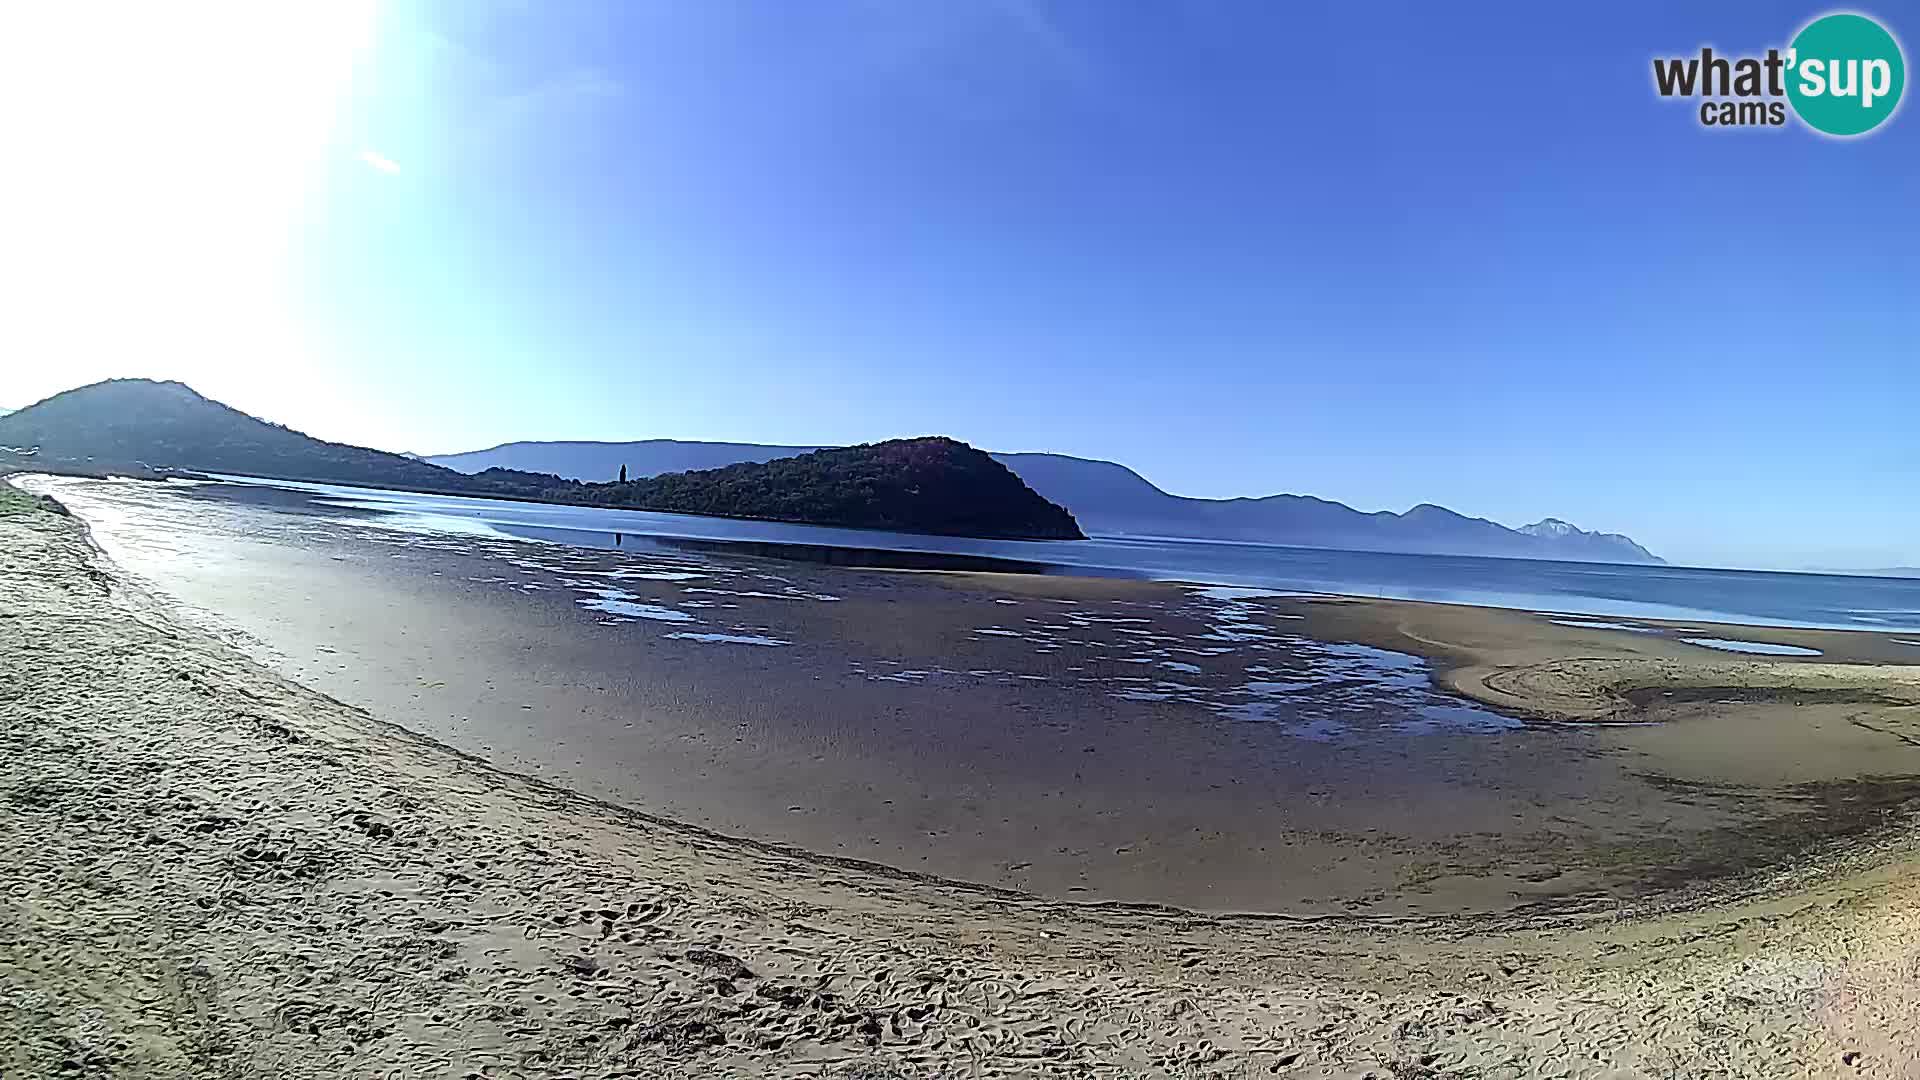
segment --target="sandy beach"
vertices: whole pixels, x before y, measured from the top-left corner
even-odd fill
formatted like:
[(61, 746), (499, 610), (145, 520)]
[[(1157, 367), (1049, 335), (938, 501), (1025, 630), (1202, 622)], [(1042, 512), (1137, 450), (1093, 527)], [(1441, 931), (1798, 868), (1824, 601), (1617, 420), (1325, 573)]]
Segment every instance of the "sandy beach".
[[(1808, 845), (1852, 835), (1907, 799), (1920, 759), (1897, 703), (1914, 696), (1893, 666), (1873, 674), (1856, 661), (1911, 659), (1912, 647), (1886, 635), (1572, 619), (1536, 613), (1071, 576), (850, 569), (718, 551), (589, 547), (418, 527), (269, 489), (27, 480), (66, 499), (116, 565), (171, 615), (192, 619), (289, 679), (497, 766), (624, 807), (721, 833), (1049, 899), (1153, 904), (1220, 913), (1467, 915), (1550, 909), (1612, 910), (1797, 861)], [(1745, 638), (1819, 651), (1838, 684), (1726, 704), (1786, 666), (1811, 687), (1825, 666), (1739, 657), (1686, 643), (1685, 637)], [(1871, 728), (1849, 718), (1873, 708)]]
[[(247, 610), (177, 572), (162, 591), (92, 543), (77, 519), (12, 505), (0, 521), (0, 726), (6, 902), (0, 1076), (241, 1076), (1502, 1076), (1909, 1075), (1916, 1067), (1913, 777), (1920, 776), (1920, 679), (1880, 634), (1711, 628), (1712, 634), (1821, 650), (1817, 661), (1716, 655), (1652, 623), (1631, 631), (1566, 626), (1536, 614), (1422, 604), (1203, 593), (1182, 586), (1080, 579), (783, 569), (780, 582), (704, 584), (737, 622), (792, 646), (722, 648), (620, 610), (662, 606), (670, 578), (629, 576), (584, 633), (575, 594), (525, 589), (510, 632), (496, 582), (447, 589), (470, 550), (308, 548), (257, 535), (229, 581), (279, 617), (219, 625), (190, 612)], [(1257, 685), (1311, 675), (1339, 736), (1259, 722)], [(1384, 661), (1346, 647), (1421, 658), (1377, 701), (1325, 670)], [(831, 673), (824, 713), (795, 706), (794, 672)], [(1184, 656), (1214, 635), (1275, 635), (1262, 649)], [(578, 579), (599, 564), (498, 571), (477, 576)], [(449, 645), (408, 619), (464, 629)], [(1354, 715), (1418, 718), (1354, 731)], [(290, 582), (307, 590), (297, 614), (280, 601)], [(632, 678), (581, 682), (587, 664)], [(890, 813), (910, 791), (930, 805)], [(718, 741), (714, 715), (742, 728)]]

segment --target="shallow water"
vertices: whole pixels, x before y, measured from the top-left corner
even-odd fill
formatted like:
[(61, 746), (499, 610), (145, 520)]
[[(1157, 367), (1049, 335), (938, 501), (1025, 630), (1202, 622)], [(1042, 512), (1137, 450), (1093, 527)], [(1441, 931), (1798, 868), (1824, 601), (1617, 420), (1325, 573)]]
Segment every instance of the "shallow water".
[(1626, 757), (1604, 753), (1600, 730), (1527, 725), (1435, 689), (1425, 660), (1385, 649), (1309, 638), (1290, 604), (1262, 586), (1143, 588), (1130, 584), (880, 573), (768, 561), (723, 544), (694, 549), (624, 533), (613, 546), (532, 540), (479, 522), (356, 508), (308, 490), (38, 479), (67, 500), (118, 565), (289, 677), (470, 754), (604, 800), (733, 834), (1058, 897), (1168, 903), (1218, 910), (1506, 910), (1533, 897), (1635, 887), (1647, 871), (1610, 855), (1633, 837), (1702, 837), (1739, 823), (1757, 804), (1721, 805), (1650, 782)]
[(1600, 629), (1644, 633), (1658, 633), (1658, 628), (1600, 620), (1573, 619), (1549, 619), (1555, 625), (1589, 629)]
[[(872, 682), (1072, 686), (1119, 701), (1190, 706), (1227, 720), (1257, 723), (1315, 742), (1351, 741), (1385, 734), (1490, 733), (1516, 728), (1519, 721), (1435, 689), (1425, 659), (1362, 645), (1319, 642), (1286, 629), (1302, 616), (1263, 609), (1255, 601), (1302, 594), (1254, 587), (1216, 586), (1190, 589), (1183, 604), (1138, 607), (1049, 604), (1037, 615), (1033, 603), (1002, 596), (994, 600), (998, 622), (971, 629), (973, 640), (1021, 643), (1031, 665), (988, 669), (900, 668), (883, 655), (853, 656), (846, 663)], [(225, 514), (196, 523), (306, 544), (363, 541), (390, 549), (388, 559), (408, 559), (413, 552), (444, 552), (479, 557), (494, 568), (465, 581), (518, 594), (573, 594), (573, 603), (602, 625), (659, 626), (661, 640), (716, 646), (785, 647), (807, 639), (791, 605), (839, 604), (842, 596), (774, 571), (758, 559), (729, 559), (720, 551), (685, 552), (633, 543), (610, 549), (547, 541), (533, 543), (453, 518), (443, 530), (432, 515), (359, 511), (303, 491), (283, 491), (230, 485), (158, 486), (136, 482), (66, 481), (89, 515), (116, 522), (117, 540), (150, 547), (177, 542), (184, 500)], [(160, 527), (132, 527), (133, 507)], [(1080, 661), (1062, 671), (1056, 659), (1067, 652)]]
[(1723, 651), (1756, 654), (1790, 656), (1821, 656), (1821, 651), (1817, 649), (1778, 643), (1699, 637), (1686, 637), (1681, 639), (1687, 643)]
[(695, 641), (709, 643), (758, 645), (763, 646), (784, 646), (792, 643), (783, 640), (760, 635), (683, 632), (674, 632), (665, 635), (667, 639)]
[(916, 556), (999, 560), (1003, 569), (1127, 576), (1259, 589), (1264, 597), (1308, 592), (1441, 602), (1602, 617), (1716, 621), (1768, 626), (1920, 632), (1920, 579), (1345, 551), (1205, 540), (1101, 536), (1083, 542), (1021, 542), (926, 536), (636, 511), (550, 505), (283, 482), (242, 481), (208, 487), (217, 497), (244, 500), (297, 492), (311, 502), (376, 516), (399, 528), (489, 532), (595, 548), (709, 543), (784, 545), (795, 556), (879, 566)]

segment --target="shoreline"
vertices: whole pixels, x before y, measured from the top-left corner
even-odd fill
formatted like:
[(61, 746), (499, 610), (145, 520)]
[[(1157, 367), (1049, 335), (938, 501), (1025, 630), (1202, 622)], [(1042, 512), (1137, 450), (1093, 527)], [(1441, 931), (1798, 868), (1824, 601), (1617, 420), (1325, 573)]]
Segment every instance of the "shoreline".
[[(1179, 577), (1176, 572), (1131, 566), (1049, 562), (1039, 552), (988, 554), (915, 547), (889, 548), (857, 541), (861, 535), (891, 535), (907, 541), (955, 540), (1045, 546), (1046, 541), (1006, 541), (941, 534), (883, 533), (847, 527), (633, 509), (636, 514), (701, 521), (778, 525), (844, 535), (836, 541), (628, 531), (633, 538), (697, 550), (725, 550), (816, 564), (899, 570), (925, 569), (1049, 574), (1218, 588), (1297, 589), (1299, 594), (1459, 605), (1588, 619), (1679, 623), (1692, 622), (1787, 631), (1826, 630), (1920, 636), (1920, 623), (1907, 628), (1863, 625), (1882, 621), (1871, 619), (1845, 624), (1690, 608), (1654, 600), (1616, 598), (1605, 609), (1591, 606), (1601, 595), (1541, 593), (1536, 604), (1445, 600), (1373, 592)], [(1507, 556), (1335, 549), (1224, 539), (1101, 534), (1088, 540), (1250, 548), (1275, 552), (1408, 559), (1449, 559), (1555, 568), (1658, 568), (1684, 573), (1693, 571), (1740, 576), (1812, 577), (1906, 584), (1920, 579), (1835, 571), (1764, 569), (1544, 559)], [(521, 502), (530, 510), (559, 508), (618, 513), (630, 508), (535, 502), (505, 497), (350, 485), (225, 474), (198, 474), (189, 482), (249, 488), (258, 491), (336, 492), (379, 497), (421, 496), (432, 499), (472, 499), (480, 503)], [(616, 526), (517, 523), (535, 531), (610, 536), (620, 532)], [(155, 484), (180, 477), (130, 477), (96, 471), (89, 473), (17, 473), (74, 479), (114, 479)], [(1624, 614), (1615, 609), (1622, 605), (1669, 609), (1669, 614)], [(1562, 611), (1551, 607), (1555, 599), (1587, 602), (1588, 607)], [(497, 537), (554, 542), (512, 530), (511, 523)], [(501, 524), (483, 516), (471, 519), (491, 528)], [(406, 511), (404, 500), (389, 508), (395, 512)], [(922, 568), (905, 564), (932, 560)]]
[[(1856, 696), (1910, 690), (1914, 669), (1735, 658), (1660, 635), (1564, 626), (1536, 613), (1428, 603), (1301, 596), (1110, 578), (844, 570), (730, 557), (655, 556), (359, 528), (309, 516), (224, 518), (218, 499), (144, 499), (94, 506), (97, 493), (76, 488), (77, 507), (171, 604), (221, 614), (209, 624), (283, 675), (492, 765), (640, 813), (725, 835), (1013, 894), (1190, 911), (1405, 917), (1663, 909), (1712, 900), (1880, 827), (1917, 796), (1907, 780), (1858, 784), (1867, 773), (1920, 775), (1899, 703)], [(1832, 660), (1876, 661), (1869, 634), (1719, 629), (1717, 634), (1817, 638)], [(1621, 688), (1717, 686), (1743, 701), (1629, 698)], [(1864, 736), (1850, 716), (1864, 706), (1902, 723)], [(784, 643), (781, 648), (699, 643), (732, 635)]]
[[(974, 897), (984, 903), (1004, 903), (1061, 914), (1108, 914), (1253, 925), (1272, 924), (1356, 930), (1375, 928), (1484, 936), (1466, 929), (1486, 920), (1480, 913), (1434, 914), (1307, 913), (1253, 910), (1202, 910), (1170, 904), (1122, 900), (1057, 898), (744, 835), (726, 833), (578, 791), (562, 783), (500, 768), (498, 764), (384, 717), (334, 702), (359, 714), (362, 722), (423, 752), (453, 759), (461, 768), (482, 771), (551, 806), (680, 835), (692, 843), (733, 846), (772, 859), (848, 871)], [(1750, 875), (1692, 883), (1696, 888), (1672, 888), (1597, 909), (1553, 905), (1501, 913), (1499, 934), (1564, 929), (1589, 923), (1693, 914), (1712, 906), (1778, 900), (1796, 888), (1810, 890), (1883, 869), (1890, 852), (1910, 853), (1920, 862), (1920, 830), (1902, 826), (1849, 835), (1821, 851), (1825, 863), (1816, 874), (1785, 866), (1762, 867)], [(122, 600), (164, 623), (179, 625), (179, 602), (125, 578), (93, 537), (86, 518), (43, 495), (80, 532), (87, 549), (86, 575)], [(1464, 688), (1455, 688), (1461, 695), (1512, 708), (1530, 722), (1579, 726), (1608, 720), (1546, 714), (1532, 698), (1514, 698), (1491, 689), (1481, 698)], [(1300, 598), (1307, 603), (1349, 604), (1390, 611), (1408, 606), (1529, 614), (1518, 610), (1325, 594)], [(1481, 665), (1446, 666), (1447, 651), (1436, 646), (1432, 652), (1415, 653), (1436, 664), (1433, 681), (1450, 685), (1456, 676)], [(1356, 643), (1388, 642), (1411, 653), (1410, 639), (1386, 633), (1357, 633)], [(888, 570), (903, 573), (946, 575), (956, 579), (1000, 576), (973, 571)], [(1047, 575), (1047, 580), (1096, 586), (1116, 579)], [(1192, 583), (1141, 581), (1140, 587), (1213, 588)], [(1590, 687), (1604, 691), (1616, 688), (1595, 678)], [(1740, 624), (1704, 624), (1746, 630)], [(321, 693), (294, 680), (306, 693)], [(1746, 665), (1764, 671), (1766, 664)]]
[(73, 521), (4, 519), (8, 634), (0, 648), (14, 693), (5, 700), (4, 857), (18, 884), (9, 895), (0, 1025), (19, 1035), (0, 1062), (34, 1075), (71, 1060), (142, 1077), (218, 1071), (298, 1077), (493, 1068), (534, 1075), (696, 1072), (817, 1077), (932, 1077), (993, 1064), (1010, 1075), (1075, 1075), (1102, 1068), (1141, 1074), (1354, 1077), (1369, 1070), (1659, 1075), (1713, 1065), (1747, 1073), (1898, 1077), (1915, 1061), (1913, 1031), (1875, 1023), (1915, 1000), (1901, 974), (1920, 951), (1911, 829), (1874, 866), (1785, 893), (1623, 922), (1601, 913), (1545, 925), (1528, 919), (1236, 918), (1006, 897), (770, 851), (637, 818), (459, 756), (271, 674), (195, 629), (137, 621), (111, 594)]

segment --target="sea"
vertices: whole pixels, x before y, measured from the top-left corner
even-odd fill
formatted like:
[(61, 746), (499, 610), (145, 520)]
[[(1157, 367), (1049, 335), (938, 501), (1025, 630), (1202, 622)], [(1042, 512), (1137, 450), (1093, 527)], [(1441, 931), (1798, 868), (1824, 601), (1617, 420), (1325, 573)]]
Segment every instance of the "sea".
[(1548, 614), (1716, 622), (1763, 626), (1920, 634), (1920, 579), (1832, 574), (1354, 551), (1176, 537), (1097, 535), (1083, 541), (985, 540), (417, 493), (236, 477), (165, 483), (194, 486), (193, 496), (297, 513), (348, 516), (402, 530), (499, 536), (594, 548), (727, 550), (851, 566), (984, 570), (1135, 578), (1302, 593), (1362, 596), (1525, 610)]

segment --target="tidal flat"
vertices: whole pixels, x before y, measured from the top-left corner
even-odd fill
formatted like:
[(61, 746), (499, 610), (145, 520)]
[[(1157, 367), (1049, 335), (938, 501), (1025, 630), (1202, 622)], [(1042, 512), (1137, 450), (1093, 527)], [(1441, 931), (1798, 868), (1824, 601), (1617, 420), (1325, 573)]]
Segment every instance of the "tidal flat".
[(1210, 912), (1425, 915), (1614, 908), (1762, 875), (1884, 826), (1911, 806), (1920, 769), (1917, 669), (1872, 665), (1904, 650), (1879, 634), (1720, 627), (1713, 634), (1818, 654), (1817, 661), (1738, 657), (1690, 643), (1704, 625), (1637, 620), (1592, 627), (1533, 612), (1069, 576), (857, 569), (646, 545), (597, 549), (205, 498), (187, 486), (61, 480), (51, 484), (128, 574), (292, 679), (489, 763), (622, 806), (753, 841), (1049, 899), (1147, 904)]

